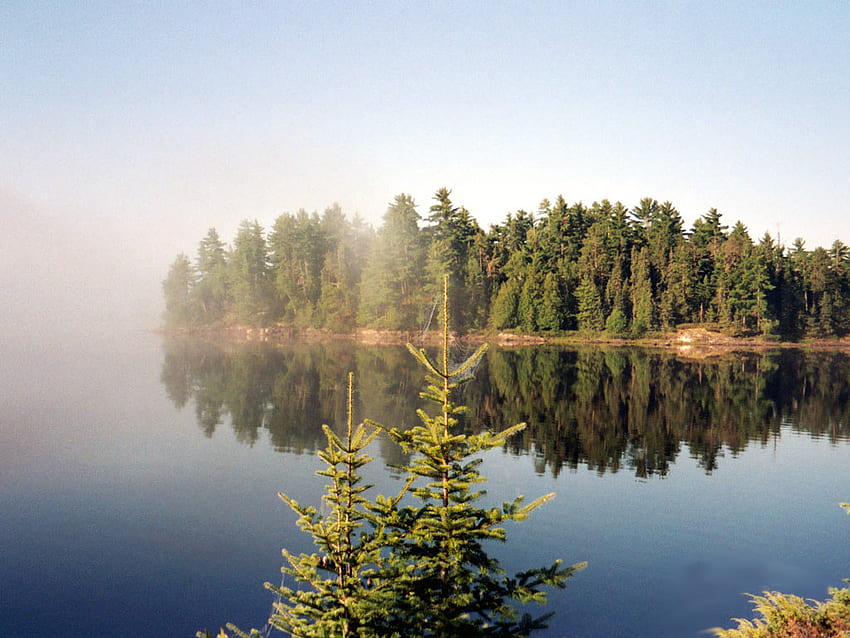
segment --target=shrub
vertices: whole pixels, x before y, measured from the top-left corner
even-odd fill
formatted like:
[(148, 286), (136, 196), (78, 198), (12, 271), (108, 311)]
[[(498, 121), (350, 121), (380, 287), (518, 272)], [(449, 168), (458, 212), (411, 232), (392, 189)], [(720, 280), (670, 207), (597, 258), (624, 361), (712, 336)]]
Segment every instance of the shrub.
[(762, 596), (752, 596), (755, 610), (760, 616), (753, 620), (735, 619), (738, 624), (737, 628), (725, 630), (717, 628), (712, 630), (713, 634), (719, 638), (845, 638), (850, 635), (850, 589), (845, 588), (839, 589), (829, 589), (830, 598), (823, 602), (805, 600), (797, 596), (773, 592), (764, 592)]
[(629, 327), (628, 317), (619, 309), (614, 309), (606, 321), (606, 331), (612, 336), (617, 337), (621, 337), (627, 334)]

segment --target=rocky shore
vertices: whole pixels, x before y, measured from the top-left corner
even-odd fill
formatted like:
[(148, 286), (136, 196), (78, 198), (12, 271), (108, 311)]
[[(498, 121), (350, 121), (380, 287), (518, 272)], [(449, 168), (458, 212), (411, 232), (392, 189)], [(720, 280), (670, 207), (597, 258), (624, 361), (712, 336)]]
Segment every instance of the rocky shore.
[[(720, 331), (701, 327), (687, 327), (673, 331), (653, 334), (641, 339), (627, 339), (576, 333), (553, 336), (528, 335), (509, 332), (451, 334), (452, 340), (473, 343), (487, 342), (503, 347), (555, 344), (572, 345), (633, 346), (666, 349), (684, 356), (697, 358), (741, 351), (759, 351), (781, 348), (805, 348), (823, 350), (850, 350), (850, 339), (810, 340), (795, 342), (781, 341), (760, 336), (730, 336)], [(438, 345), (443, 337), (438, 331), (404, 331), (361, 328), (350, 332), (336, 332), (311, 328), (297, 328), (281, 325), (258, 327), (235, 325), (219, 325), (185, 328), (163, 328), (158, 331), (163, 334), (233, 342), (264, 342), (273, 344), (312, 343), (327, 341), (346, 341), (366, 345)]]

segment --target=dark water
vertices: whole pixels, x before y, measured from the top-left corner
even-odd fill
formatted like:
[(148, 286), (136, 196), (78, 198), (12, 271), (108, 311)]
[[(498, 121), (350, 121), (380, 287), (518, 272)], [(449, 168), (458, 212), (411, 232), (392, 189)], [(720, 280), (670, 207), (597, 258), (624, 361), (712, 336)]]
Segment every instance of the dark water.
[[(233, 621), (244, 627), (263, 625), (272, 600), (262, 581), (280, 582), (280, 547), (307, 552), (311, 546), (276, 493), (283, 490), (300, 501), (317, 503), (323, 491), (314, 450), (324, 442), (319, 425), (344, 423), (346, 373), (357, 374), (356, 415), (403, 427), (414, 424), (421, 378), (404, 348), (356, 348), (343, 344), (296, 346), (276, 350), (259, 345), (219, 347), (138, 334), (104, 342), (92, 340), (62, 346), (3, 344), (0, 353), (0, 636), (186, 636)], [(594, 637), (697, 637), (702, 630), (750, 613), (744, 593), (776, 589), (818, 599), (850, 573), (850, 519), (836, 504), (850, 499), (850, 360), (846, 355), (793, 351), (692, 362), (645, 350), (539, 349), (491, 350), (460, 398), (472, 409), (463, 427), (500, 429), (524, 420), (530, 427), (507, 448), (488, 454), (482, 467), (493, 501), (554, 491), (558, 495), (528, 521), (508, 528), (509, 543), (496, 549), (509, 570), (547, 564), (556, 558), (591, 563), (549, 601), (555, 616), (547, 636)], [(387, 466), (405, 459), (393, 445), (379, 440), (367, 475), (387, 490), (398, 480)]]

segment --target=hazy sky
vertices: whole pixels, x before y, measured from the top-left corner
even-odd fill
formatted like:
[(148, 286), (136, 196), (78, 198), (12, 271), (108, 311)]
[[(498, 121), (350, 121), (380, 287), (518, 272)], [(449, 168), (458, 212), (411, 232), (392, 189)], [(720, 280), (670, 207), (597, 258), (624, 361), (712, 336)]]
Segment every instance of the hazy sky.
[[(322, 210), (334, 201), (376, 225), (396, 193), (412, 193), (424, 214), (436, 189), (445, 185), (485, 228), (520, 208), (535, 210), (541, 198), (562, 195), (570, 202), (609, 199), (633, 206), (644, 196), (673, 201), (688, 224), (714, 206), (731, 222), (742, 220), (756, 239), (767, 230), (787, 243), (801, 235), (810, 247), (850, 240), (850, 2), (274, 2), (48, 2), (8, 0), (0, 5), (0, 283), (6, 303), (44, 282), (66, 287), (76, 274), (116, 269), (89, 287), (100, 292), (118, 284), (117, 298), (152, 299), (177, 251), (192, 254), (210, 225), (230, 241), (241, 218), (256, 218), (267, 228), (281, 211)], [(43, 257), (23, 284), (12, 267), (24, 252)]]

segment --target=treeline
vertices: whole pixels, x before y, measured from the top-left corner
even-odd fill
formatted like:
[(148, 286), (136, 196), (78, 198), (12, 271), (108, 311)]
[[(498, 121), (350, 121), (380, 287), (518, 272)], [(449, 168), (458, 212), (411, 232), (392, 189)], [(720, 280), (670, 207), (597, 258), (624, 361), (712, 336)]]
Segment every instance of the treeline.
[(458, 330), (514, 330), (530, 333), (578, 330), (630, 337), (683, 323), (714, 323), (738, 333), (776, 335), (786, 338), (845, 336), (850, 325), (850, 249), (837, 239), (829, 249), (808, 250), (799, 238), (788, 249), (767, 234), (755, 242), (740, 220), (729, 229), (716, 209), (709, 210), (687, 230), (674, 204), (646, 198), (631, 210), (620, 203), (568, 204), (560, 195), (553, 204), (545, 199), (534, 214), (520, 210), (485, 232), (465, 208), (452, 203), (450, 190), (441, 188), (424, 220), (410, 195), (398, 195), (388, 209), (377, 232), (357, 219), (348, 220), (336, 204), (320, 214), (303, 212), (281, 214), (267, 233), (256, 221), (243, 221), (231, 246), (226, 246), (214, 228), (201, 240), (195, 260), (178, 254), (163, 284), (168, 326), (196, 326), (220, 323), (273, 324), (347, 331), (360, 327), (417, 331), (429, 322), (446, 272), (450, 278), (450, 308)]

